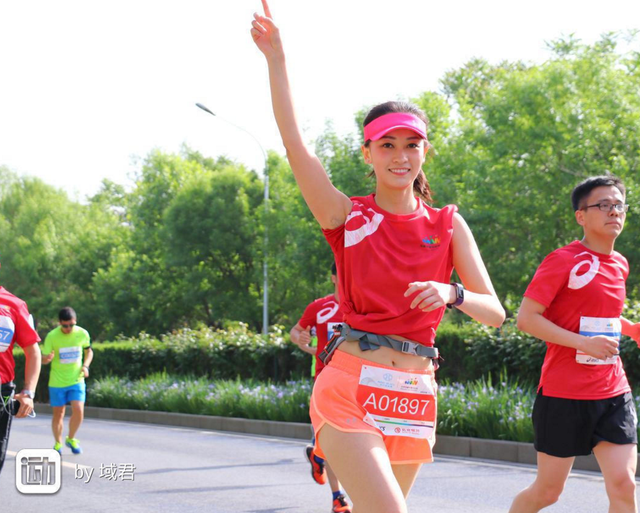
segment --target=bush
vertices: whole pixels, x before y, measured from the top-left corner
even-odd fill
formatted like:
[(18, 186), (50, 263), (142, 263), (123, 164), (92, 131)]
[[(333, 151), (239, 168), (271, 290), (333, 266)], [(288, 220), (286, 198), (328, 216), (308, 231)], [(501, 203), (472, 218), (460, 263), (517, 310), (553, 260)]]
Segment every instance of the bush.
[[(279, 383), (289, 380), (309, 377), (310, 357), (288, 341), (281, 327), (274, 327), (267, 340), (262, 335), (249, 331), (245, 324), (238, 323), (221, 330), (206, 328), (194, 329), (186, 328), (155, 338), (143, 333), (137, 337), (118, 341), (93, 344), (95, 359), (91, 366), (90, 381), (111, 376), (137, 380), (158, 372), (164, 372), (177, 376), (196, 376), (219, 380), (249, 379)], [(475, 322), (456, 323), (450, 322), (443, 323), (437, 332), (436, 343), (444, 359), (437, 374), (438, 381), (467, 382), (487, 377), (498, 383), (502, 375), (517, 376), (519, 383), (532, 386), (537, 384), (546, 349), (545, 343), (518, 330), (512, 317), (499, 329), (483, 326)], [(623, 336), (621, 354), (629, 380), (633, 386), (640, 384), (640, 351), (634, 341)], [(47, 381), (50, 366), (43, 366), (36, 398), (40, 401), (48, 401)], [(20, 386), (24, 370), (24, 354), (15, 348), (17, 382)], [(629, 319), (640, 321), (640, 303), (634, 303), (624, 312)]]
[(212, 380), (190, 376), (169, 376), (165, 372), (134, 381), (120, 377), (110, 377), (94, 382), (89, 386), (88, 405), (114, 408), (173, 412), (294, 422), (309, 422), (308, 407), (311, 390), (310, 380), (288, 381), (282, 384), (262, 383), (252, 380)]
[[(209, 380), (205, 378), (170, 376), (162, 372), (137, 381), (114, 377), (95, 381), (89, 386), (88, 401), (92, 406), (172, 412), (294, 422), (309, 422), (308, 407), (312, 386), (310, 380), (290, 381), (278, 384), (236, 380)], [(526, 442), (533, 442), (533, 430), (531, 414), (535, 397), (535, 387), (520, 386), (517, 382), (508, 380), (503, 374), (501, 381), (494, 384), (491, 379), (483, 379), (464, 384), (446, 382), (438, 387), (438, 434)], [(640, 410), (640, 396), (635, 396), (636, 407)]]
[[(144, 334), (134, 338), (119, 341), (93, 344), (94, 357), (88, 382), (108, 377), (120, 377), (136, 380), (158, 372), (164, 372), (179, 376), (196, 376), (214, 379), (237, 379), (281, 382), (285, 380), (309, 376), (310, 357), (299, 350), (284, 337), (281, 327), (274, 327), (267, 340), (262, 335), (250, 332), (245, 324), (239, 323), (224, 330), (215, 330), (211, 328), (191, 329), (187, 328), (164, 335), (158, 339)], [(48, 402), (48, 381), (50, 365), (43, 365), (36, 397), (37, 401)], [(17, 383), (21, 384), (24, 373), (24, 354), (20, 349), (14, 349)]]

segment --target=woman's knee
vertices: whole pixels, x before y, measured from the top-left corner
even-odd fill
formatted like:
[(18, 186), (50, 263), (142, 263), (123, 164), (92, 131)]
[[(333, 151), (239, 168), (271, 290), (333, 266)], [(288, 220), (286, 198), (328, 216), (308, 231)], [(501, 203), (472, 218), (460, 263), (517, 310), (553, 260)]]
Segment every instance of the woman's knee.
[(394, 500), (388, 496), (382, 497), (372, 497), (373, 500), (368, 504), (360, 504), (354, 501), (353, 513), (408, 513), (406, 503), (404, 499), (400, 500)]
[(540, 508), (547, 507), (558, 502), (564, 488), (564, 483), (559, 484), (549, 485), (544, 486), (534, 485), (532, 491), (532, 496), (537, 499)]
[(628, 472), (620, 472), (610, 478), (606, 486), (608, 495), (611, 497), (627, 501), (630, 499), (635, 500), (636, 488), (636, 484), (635, 479), (631, 472), (627, 471)]

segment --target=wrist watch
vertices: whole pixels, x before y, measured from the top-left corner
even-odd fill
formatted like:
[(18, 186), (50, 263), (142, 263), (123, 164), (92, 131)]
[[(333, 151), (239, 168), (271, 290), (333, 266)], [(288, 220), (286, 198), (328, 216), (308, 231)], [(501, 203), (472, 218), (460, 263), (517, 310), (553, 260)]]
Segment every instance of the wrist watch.
[(35, 395), (34, 391), (26, 389), (25, 389), (20, 392), (21, 395), (24, 395), (32, 399), (33, 400), (35, 396)]
[(450, 285), (454, 286), (456, 296), (456, 300), (452, 303), (445, 305), (450, 309), (455, 306), (456, 307), (460, 305), (464, 302), (464, 288), (462, 284), (458, 283), (453, 283)]

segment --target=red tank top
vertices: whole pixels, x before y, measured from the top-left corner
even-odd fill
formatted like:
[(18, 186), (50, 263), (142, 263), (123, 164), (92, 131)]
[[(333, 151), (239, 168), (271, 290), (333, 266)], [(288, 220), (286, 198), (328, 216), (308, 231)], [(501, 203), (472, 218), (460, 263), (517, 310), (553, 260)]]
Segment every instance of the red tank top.
[(345, 322), (354, 328), (379, 334), (399, 336), (429, 346), (434, 346), (435, 333), (444, 313), (444, 307), (427, 313), (409, 307), (415, 296), (403, 297), (410, 283), (416, 281), (435, 281), (449, 284), (453, 268), (451, 243), (453, 232), (453, 216), (457, 209), (456, 205), (449, 205), (441, 209), (431, 208), (418, 198), (418, 207), (413, 213), (405, 215), (395, 215), (381, 209), (375, 202), (375, 194), (364, 197), (351, 198), (353, 208), (342, 226), (323, 232), (334, 253), (338, 272), (341, 307)]

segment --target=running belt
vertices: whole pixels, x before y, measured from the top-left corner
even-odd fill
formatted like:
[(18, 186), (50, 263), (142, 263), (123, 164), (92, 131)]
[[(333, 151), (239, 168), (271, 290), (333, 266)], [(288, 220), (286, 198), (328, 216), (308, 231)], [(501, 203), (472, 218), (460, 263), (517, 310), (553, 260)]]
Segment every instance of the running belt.
[(335, 351), (340, 344), (345, 341), (358, 341), (361, 351), (376, 350), (380, 347), (389, 347), (395, 350), (403, 353), (436, 359), (439, 357), (438, 349), (434, 347), (428, 347), (415, 342), (397, 340), (385, 335), (381, 335), (353, 329), (344, 322), (336, 328), (332, 337), (318, 357), (325, 365), (329, 363)]

